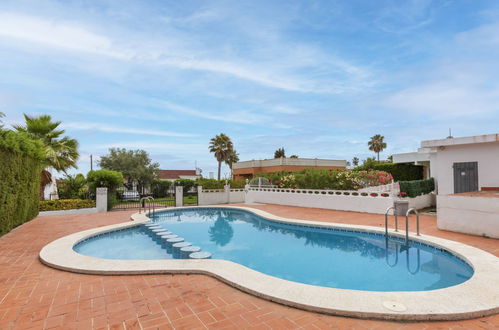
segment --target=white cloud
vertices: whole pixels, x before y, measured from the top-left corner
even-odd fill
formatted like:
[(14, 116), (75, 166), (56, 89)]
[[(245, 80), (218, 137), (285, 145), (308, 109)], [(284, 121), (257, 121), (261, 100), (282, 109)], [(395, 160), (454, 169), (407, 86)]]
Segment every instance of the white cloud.
[(188, 107), (163, 100), (157, 100), (152, 100), (153, 103), (167, 108), (176, 112), (200, 118), (208, 119), (212, 120), (230, 122), (244, 124), (252, 124), (256, 123), (261, 122), (269, 118), (247, 111), (231, 111), (230, 113), (226, 113), (218, 115), (212, 113), (207, 110), (205, 111), (198, 110)]
[(93, 33), (82, 27), (58, 22), (35, 17), (10, 13), (0, 13), (0, 36), (41, 44), (48, 46), (67, 49), (74, 51), (80, 51), (98, 54), (120, 58), (127, 58), (124, 52), (118, 52), (113, 49), (112, 42), (108, 37)]
[[(249, 62), (242, 60), (240, 56), (226, 56), (215, 46), (200, 45), (196, 40), (182, 39), (171, 34), (160, 40), (150, 40), (134, 31), (127, 31), (126, 38), (114, 38), (95, 32), (80, 24), (63, 22), (45, 18), (11, 13), (1, 13), (0, 18), (0, 37), (12, 39), (58, 49), (104, 56), (137, 64), (171, 67), (179, 69), (201, 71), (227, 75), (264, 86), (288, 91), (312, 93), (341, 93), (356, 89), (356, 84), (366, 86), (370, 74), (367, 70), (330, 55), (325, 55), (316, 48), (304, 45), (289, 45), (283, 42), (280, 46), (274, 46), (260, 58), (254, 53)], [(298, 72), (301, 68), (317, 75), (306, 77)], [(325, 73), (333, 74), (336, 78), (324, 82)], [(282, 48), (291, 47), (292, 51), (283, 54)], [(41, 47), (37, 47), (34, 51), (39, 52)], [(264, 44), (257, 48), (267, 48)]]
[(78, 122), (65, 122), (61, 125), (66, 129), (79, 130), (94, 131), (98, 131), (108, 133), (121, 133), (137, 135), (167, 136), (170, 137), (190, 137), (197, 136), (194, 134), (182, 133), (166, 131), (162, 131), (146, 129), (138, 129), (122, 127), (103, 124), (98, 123)]

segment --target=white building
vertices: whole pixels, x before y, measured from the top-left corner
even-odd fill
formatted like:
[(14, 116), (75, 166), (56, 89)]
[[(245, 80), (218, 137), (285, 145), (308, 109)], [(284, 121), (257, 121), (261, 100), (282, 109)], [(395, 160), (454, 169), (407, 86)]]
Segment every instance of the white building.
[(392, 155), (394, 163), (411, 163), (425, 166), (426, 176), (435, 178), (437, 185), (437, 193), (442, 195), (447, 194), (485, 190), (499, 190), (499, 134), (484, 135), (456, 138), (449, 138), (437, 140), (427, 140), (421, 142), (421, 147), (417, 152)]
[(491, 134), (476, 136), (422, 141), (418, 152), (393, 155), (393, 160), (397, 163), (412, 163), (425, 166), (428, 177), (434, 177), (437, 187), (437, 226), (441, 229), (495, 238), (499, 238), (499, 134)]

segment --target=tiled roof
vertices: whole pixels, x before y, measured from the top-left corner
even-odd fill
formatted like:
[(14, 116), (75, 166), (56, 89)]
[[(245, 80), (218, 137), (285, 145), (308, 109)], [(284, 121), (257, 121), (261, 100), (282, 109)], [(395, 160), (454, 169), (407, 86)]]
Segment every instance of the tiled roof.
[(195, 176), (197, 175), (196, 170), (159, 170), (159, 178), (162, 179), (177, 179), (181, 176)]

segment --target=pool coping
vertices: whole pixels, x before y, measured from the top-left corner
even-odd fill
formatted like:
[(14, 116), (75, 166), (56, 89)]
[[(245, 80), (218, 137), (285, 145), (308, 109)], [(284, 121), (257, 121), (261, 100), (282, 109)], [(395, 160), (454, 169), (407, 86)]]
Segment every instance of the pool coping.
[[(48, 244), (40, 251), (39, 258), (45, 264), (54, 268), (77, 273), (107, 275), (146, 274), (202, 274), (211, 276), (243, 291), (268, 300), (309, 311), (352, 317), (391, 320), (420, 321), (431, 320), (455, 320), (473, 318), (499, 313), (499, 258), (480, 249), (457, 242), (427, 235), (417, 236), (410, 231), (410, 239), (445, 249), (469, 263), (474, 268), (474, 275), (468, 280), (458, 285), (442, 289), (428, 291), (394, 292), (386, 292), (338, 289), (304, 284), (285, 280), (264, 274), (234, 262), (219, 259), (193, 260), (170, 259), (166, 260), (116, 260), (96, 258), (82, 255), (75, 252), (72, 247), (82, 241), (95, 235), (139, 225), (151, 221), (145, 214), (136, 213), (131, 216), (133, 221), (86, 230), (60, 238)], [(368, 232), (384, 233), (384, 228), (366, 226), (283, 218), (258, 209), (238, 206), (191, 206), (187, 207), (167, 208), (171, 210), (202, 208), (222, 208), (244, 210), (275, 222), (324, 228), (334, 228)], [(390, 230), (390, 235), (401, 237), (405, 237), (404, 233)]]

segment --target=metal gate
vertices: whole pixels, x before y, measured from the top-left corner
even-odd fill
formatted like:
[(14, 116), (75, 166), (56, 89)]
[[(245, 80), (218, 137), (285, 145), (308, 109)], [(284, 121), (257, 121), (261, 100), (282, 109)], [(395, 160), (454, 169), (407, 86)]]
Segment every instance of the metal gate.
[[(114, 196), (109, 196), (108, 201), (111, 205), (111, 211), (122, 210), (139, 209), (144, 206), (145, 208), (154, 206), (157, 210), (159, 208), (172, 207), (176, 206), (175, 191), (175, 187), (172, 186), (168, 189), (150, 194), (142, 195), (137, 192), (139, 191), (117, 191)], [(143, 198), (149, 196), (153, 197), (153, 199), (147, 199)]]
[(183, 193), (183, 205), (186, 206), (194, 206), (198, 205), (199, 198), (197, 186), (194, 186), (187, 190), (184, 186)]
[(478, 162), (460, 162), (453, 164), (454, 174), (454, 193), (478, 191)]

